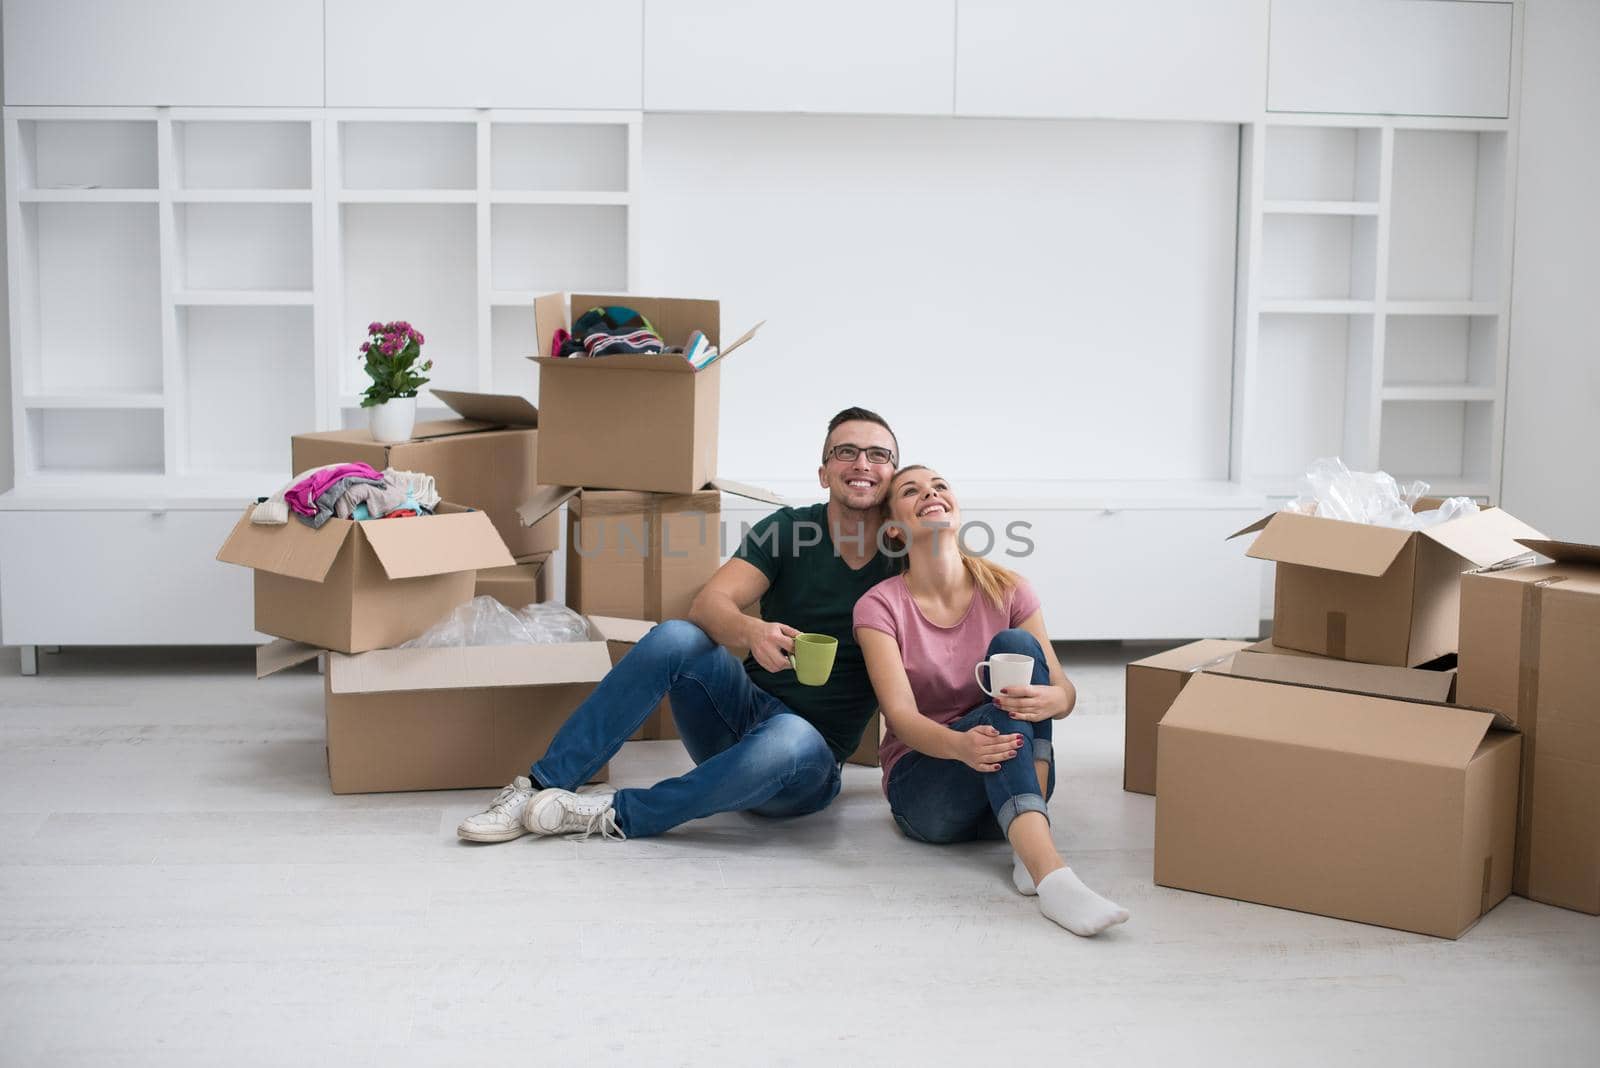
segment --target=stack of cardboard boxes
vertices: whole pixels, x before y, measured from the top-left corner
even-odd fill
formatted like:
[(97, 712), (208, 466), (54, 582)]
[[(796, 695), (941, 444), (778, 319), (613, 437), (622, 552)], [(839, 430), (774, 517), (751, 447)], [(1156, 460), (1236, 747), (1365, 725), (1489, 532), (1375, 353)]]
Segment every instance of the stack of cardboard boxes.
[[(535, 301), (535, 326), (539, 353), (551, 353), (554, 334), (570, 327), (570, 316), (592, 307), (622, 302), (648, 319), (668, 346), (681, 346), (698, 329), (721, 357), (698, 371), (682, 360), (626, 355), (584, 360), (537, 356), (543, 417), (536, 481), (552, 489), (521, 508), (522, 522), (538, 525), (567, 502), (566, 557), (567, 603), (580, 613), (658, 621), (687, 617), (691, 603), (742, 533), (722, 529), (721, 500), (724, 493), (781, 506), (781, 497), (718, 477), (718, 404), (721, 362), (751, 339), (760, 323), (723, 347), (718, 301), (665, 298), (551, 294)], [(667, 699), (639, 732), (646, 740), (678, 737)], [(872, 724), (852, 761), (877, 765), (877, 727)]]
[[(781, 503), (771, 494), (715, 479), (720, 360), (697, 370), (679, 357), (653, 355), (556, 360), (539, 355), (541, 410), (522, 397), (433, 390), (458, 418), (417, 424), (409, 441), (382, 445), (364, 429), (301, 434), (290, 441), (293, 471), (344, 461), (432, 474), (443, 502), (427, 521), (328, 522), (324, 527), (255, 525), (247, 508), (217, 557), (255, 570), (255, 629), (278, 638), (257, 655), (261, 676), (327, 653), (325, 695), (330, 779), (335, 793), (502, 786), (542, 753), (559, 725), (626, 651), (658, 621), (687, 615), (691, 600), (721, 563), (721, 492)], [(561, 534), (557, 509), (567, 502), (567, 603), (588, 621), (588, 641), (549, 647), (397, 649), (475, 596), (487, 595), (514, 609), (546, 599), (546, 570)], [(627, 304), (650, 319), (668, 345), (682, 345), (694, 329), (720, 344), (720, 309), (716, 301), (578, 295), (570, 299), (580, 311), (599, 304)], [(557, 294), (536, 301), (537, 352), (551, 352), (551, 334), (568, 323), (566, 298)], [(665, 701), (638, 737), (677, 737)], [(751, 338), (753, 329), (722, 350), (724, 358)]]
[[(1162, 885), (1455, 938), (1511, 892), (1600, 913), (1600, 678), (1593, 650), (1600, 633), (1600, 550), (1552, 543), (1501, 510), (1489, 508), (1416, 533), (1281, 512), (1238, 533), (1256, 535), (1248, 555), (1277, 562), (1273, 639), (1260, 644), (1198, 642), (1128, 666), (1127, 789), (1156, 793), (1155, 881)], [(1557, 558), (1554, 564), (1529, 566), (1530, 548)]]

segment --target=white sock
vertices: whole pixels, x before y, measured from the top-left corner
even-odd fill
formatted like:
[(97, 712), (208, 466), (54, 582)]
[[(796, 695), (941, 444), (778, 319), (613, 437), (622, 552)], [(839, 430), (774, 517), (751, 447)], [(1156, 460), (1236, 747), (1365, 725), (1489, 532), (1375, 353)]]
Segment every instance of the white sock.
[(1126, 922), (1129, 917), (1127, 910), (1093, 892), (1066, 866), (1047, 875), (1038, 885), (1037, 891), (1040, 907), (1045, 916), (1077, 935), (1086, 937), (1095, 935), (1112, 926)]
[(1026, 896), (1035, 896), (1037, 891), (1032, 878), (1022, 860), (1014, 855), (1014, 865), (1012, 875), (1014, 885), (1019, 894)]

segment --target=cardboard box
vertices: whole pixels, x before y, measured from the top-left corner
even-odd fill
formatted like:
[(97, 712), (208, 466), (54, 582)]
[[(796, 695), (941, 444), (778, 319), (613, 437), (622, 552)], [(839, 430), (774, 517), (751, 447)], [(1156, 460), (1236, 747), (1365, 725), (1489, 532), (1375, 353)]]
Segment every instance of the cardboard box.
[(296, 435), (291, 438), (291, 464), (296, 472), (335, 462), (362, 462), (380, 470), (390, 467), (433, 475), (440, 497), (486, 511), (514, 558), (556, 550), (560, 531), (556, 518), (530, 527), (520, 523), (515, 510), (538, 491), (536, 467), (539, 451), (539, 411), (526, 399), (516, 396), (433, 390), (433, 395), (459, 414), (462, 418), (418, 423), (409, 442), (388, 445), (374, 441), (366, 429), (358, 429)]
[(852, 764), (870, 767), (881, 767), (879, 754), (880, 746), (886, 729), (880, 712), (874, 712), (864, 731), (859, 745), (846, 762)]
[(1550, 558), (1552, 562), (1465, 575), (1462, 587), (1458, 701), (1495, 709), (1514, 720), (1524, 735), (1522, 790), (1513, 891), (1538, 901), (1600, 915), (1600, 547), (1529, 539), (1523, 544)]
[(1186, 685), (1159, 727), (1161, 756), (1156, 809), (1155, 878), (1156, 884), (1449, 938), (1459, 937), (1510, 893), (1521, 736), (1490, 728), (1496, 717), (1487, 711), (1346, 693), (1205, 673)]
[(515, 610), (546, 600), (546, 567), (550, 554), (544, 553), (520, 559), (510, 566), (477, 571), (474, 596), (490, 596), (509, 608)]
[[(617, 657), (649, 628), (640, 621), (591, 618), (590, 641), (532, 646), (496, 646), (441, 649), (382, 649), (355, 655), (329, 654), (324, 684), (329, 781), (335, 794), (502, 787), (542, 757), (558, 729), (610, 668)], [(277, 642), (258, 652), (258, 675), (268, 674), (322, 653), (302, 643)], [(590, 781), (605, 781), (609, 769), (603, 766)]]
[(1185, 685), (1197, 671), (1224, 664), (1247, 644), (1241, 641), (1200, 640), (1129, 663), (1126, 670), (1125, 711), (1124, 791), (1155, 794), (1157, 777), (1157, 725)]
[(294, 518), (279, 526), (253, 525), (248, 506), (216, 556), (219, 561), (254, 568), (254, 627), (260, 632), (346, 653), (389, 647), (413, 638), (472, 598), (477, 570), (514, 563), (486, 513), (442, 501), (435, 516), (354, 522), (334, 518), (317, 530)]
[[(1543, 536), (1500, 509), (1488, 508), (1418, 532), (1366, 525), (1278, 511), (1233, 535), (1256, 534), (1247, 556), (1277, 562), (1272, 640), (1277, 645), (1338, 659), (1407, 667), (1416, 666), (1457, 651), (1460, 575), (1471, 568), (1491, 566), (1526, 552), (1515, 539)], [(1437, 505), (1437, 501), (1422, 501), (1418, 509)]]
[(1230, 662), (1213, 670), (1234, 676), (1342, 691), (1437, 703), (1450, 703), (1454, 695), (1457, 674), (1453, 668), (1437, 670), (1376, 665), (1318, 657), (1301, 653), (1290, 655), (1263, 652), (1248, 648), (1237, 652)]
[(719, 302), (712, 300), (572, 294), (571, 305), (580, 315), (591, 307), (616, 304), (633, 308), (649, 320), (668, 346), (683, 346), (692, 330), (701, 330), (722, 356), (697, 372), (680, 354), (620, 355), (592, 358), (551, 358), (554, 331), (570, 327), (566, 298), (561, 293), (536, 298), (534, 310), (539, 354), (530, 357), (538, 366), (542, 418), (537, 481), (545, 484), (688, 494), (701, 490), (717, 473), (717, 454), (720, 370), (724, 361), (754, 335), (760, 324), (729, 344), (722, 345)]

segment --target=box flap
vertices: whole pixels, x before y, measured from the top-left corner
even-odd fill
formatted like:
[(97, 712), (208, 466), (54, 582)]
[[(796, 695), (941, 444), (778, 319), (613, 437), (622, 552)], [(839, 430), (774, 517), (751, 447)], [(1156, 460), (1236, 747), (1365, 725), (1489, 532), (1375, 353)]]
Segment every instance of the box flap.
[(1415, 532), (1302, 515), (1290, 512), (1280, 512), (1269, 518), (1247, 553), (1248, 557), (1373, 577), (1383, 576), (1405, 548)]
[(1241, 641), (1205, 639), (1163, 651), (1130, 663), (1129, 667), (1140, 667), (1184, 673), (1195, 672), (1224, 663), (1237, 652), (1246, 647), (1246, 643)]
[(1591, 545), (1538, 538), (1517, 538), (1518, 544), (1559, 563), (1582, 564), (1600, 566), (1600, 546)]
[(518, 507), (517, 512), (521, 526), (532, 527), (542, 519), (556, 510), (560, 505), (580, 492), (580, 487), (541, 486), (533, 497)]
[(486, 514), (480, 511), (441, 511), (433, 516), (370, 520), (359, 523), (362, 535), (372, 548), (390, 580), (508, 566), (515, 562)]
[(1466, 768), (1495, 718), (1486, 712), (1433, 703), (1416, 702), (1202, 672), (1189, 681), (1163, 719), (1161, 729), (1193, 730), (1435, 766)]
[(771, 491), (725, 478), (714, 478), (708, 483), (709, 487), (724, 493), (759, 502), (779, 506), (786, 505), (786, 498)]
[(444, 390), (435, 388), (430, 391), (434, 396), (467, 420), (502, 426), (536, 428), (538, 424), (538, 409), (526, 398), (515, 395)]
[(1239, 651), (1225, 672), (1236, 676), (1352, 692), (1440, 703), (1448, 702), (1454, 680), (1452, 672), (1422, 670), (1312, 657), (1290, 656), (1247, 650)]
[(1525, 551), (1518, 538), (1543, 538), (1543, 534), (1499, 508), (1488, 508), (1423, 530), (1423, 536), (1480, 567), (1486, 567), (1521, 554)]
[(642, 639), (656, 624), (648, 621), (602, 616), (588, 616), (594, 630), (603, 640), (621, 642), (632, 644)]
[(588, 642), (422, 649), (382, 649), (354, 655), (329, 654), (328, 687), (332, 695), (584, 683), (600, 681), (611, 668), (610, 656), (603, 642)]
[(324, 648), (287, 639), (277, 639), (256, 648), (256, 677), (260, 679), (314, 659), (324, 652)]
[(284, 525), (264, 525), (251, 523), (252, 504), (246, 510), (216, 556), (216, 560), (307, 581), (322, 582), (355, 524), (331, 518), (321, 529), (314, 529), (294, 516)]
[(1229, 535), (1225, 540), (1232, 540), (1246, 534), (1260, 531), (1272, 520), (1277, 513), (1271, 513), (1259, 519), (1247, 526)]
[(766, 320), (761, 320), (745, 332), (731, 344), (719, 350), (719, 359), (726, 358), (734, 351), (752, 339), (755, 335), (765, 324)]

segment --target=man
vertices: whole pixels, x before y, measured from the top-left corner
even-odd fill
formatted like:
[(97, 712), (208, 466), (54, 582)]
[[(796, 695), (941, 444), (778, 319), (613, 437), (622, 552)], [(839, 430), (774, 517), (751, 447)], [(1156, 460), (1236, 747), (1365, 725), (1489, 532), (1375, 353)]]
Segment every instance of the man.
[[(646, 837), (718, 812), (740, 810), (768, 817), (798, 816), (822, 810), (840, 792), (842, 762), (855, 748), (877, 704), (851, 624), (854, 602), (868, 589), (891, 574), (893, 562), (877, 550), (880, 509), (897, 461), (897, 441), (883, 417), (862, 408), (848, 408), (830, 420), (817, 476), (829, 495), (825, 504), (781, 509), (760, 521), (694, 600), (687, 620), (669, 620), (653, 628), (574, 711), (530, 773), (503, 789), (487, 810), (462, 821), (458, 837), (477, 842), (506, 842), (527, 833)], [(681, 737), (696, 766), (687, 773), (645, 789), (577, 791), (643, 723), (666, 693)], [(839, 639), (835, 663), (825, 685), (800, 685), (789, 666), (794, 638), (801, 633), (823, 633)], [(747, 617), (740, 607), (760, 600), (763, 619)], [(742, 665), (725, 646), (746, 646), (751, 652)]]

